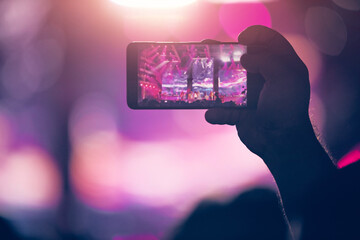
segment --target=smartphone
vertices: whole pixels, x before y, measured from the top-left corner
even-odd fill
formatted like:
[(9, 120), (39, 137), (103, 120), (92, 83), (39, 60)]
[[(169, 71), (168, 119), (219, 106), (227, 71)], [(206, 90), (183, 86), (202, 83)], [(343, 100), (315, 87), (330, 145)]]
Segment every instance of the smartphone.
[(240, 62), (240, 58), (246, 51), (246, 47), (237, 43), (213, 43), (207, 44), (196, 42), (179, 43), (151, 42), (133, 42), (128, 45), (127, 50), (127, 102), (129, 107), (133, 109), (198, 109), (221, 108), (253, 108), (255, 101), (252, 95), (251, 86), (247, 80), (247, 73)]

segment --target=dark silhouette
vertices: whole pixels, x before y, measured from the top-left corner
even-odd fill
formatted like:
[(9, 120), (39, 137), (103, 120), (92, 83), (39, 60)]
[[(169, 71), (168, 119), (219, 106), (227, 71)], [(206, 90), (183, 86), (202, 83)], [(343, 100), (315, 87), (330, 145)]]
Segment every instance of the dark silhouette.
[(243, 239), (270, 240), (274, 239), (281, 240), (286, 239), (288, 228), (283, 216), (276, 193), (271, 189), (253, 189), (243, 193), (229, 203), (223, 204), (213, 202), (205, 201), (201, 203), (182, 225), (181, 224), (170, 239), (175, 240), (186, 240), (205, 239), (210, 240), (214, 239), (229, 240)]
[[(308, 70), (287, 40), (279, 33), (269, 28), (262, 26), (253, 26), (248, 28), (239, 35), (238, 42), (247, 46), (248, 51), (241, 59), (241, 63), (248, 72), (248, 82), (256, 82), (260, 85), (258, 93), (259, 97), (256, 109), (209, 109), (204, 116), (210, 124), (222, 124), (235, 125), (240, 139), (251, 151), (261, 157), (268, 167), (277, 183), (284, 209), (290, 222), (294, 220), (300, 222), (301, 231), (298, 237), (302, 239), (360, 239), (360, 231), (358, 227), (360, 223), (360, 189), (357, 185), (359, 178), (360, 163), (356, 163), (340, 170), (335, 167), (327, 153), (319, 142), (311, 124), (308, 111), (310, 95), (310, 87)], [(213, 203), (206, 212), (203, 207), (196, 210), (182, 226), (174, 239), (212, 239), (210, 236), (217, 236), (213, 239), (267, 239), (265, 235), (248, 232), (235, 231), (233, 216), (243, 220), (248, 229), (261, 229), (267, 224), (276, 233), (282, 233), (282, 228), (277, 229), (267, 220), (270, 215), (260, 214), (246, 202), (239, 203), (230, 214), (225, 208)], [(273, 220), (277, 221), (280, 211), (275, 211), (276, 207), (272, 206)], [(254, 204), (261, 200), (253, 198)], [(280, 239), (284, 235), (279, 236), (270, 239)], [(253, 210), (247, 211), (240, 211), (245, 208)], [(264, 211), (269, 209), (260, 209)]]
[(19, 240), (21, 239), (17, 232), (13, 226), (9, 221), (4, 218), (0, 217), (0, 239), (13, 240)]

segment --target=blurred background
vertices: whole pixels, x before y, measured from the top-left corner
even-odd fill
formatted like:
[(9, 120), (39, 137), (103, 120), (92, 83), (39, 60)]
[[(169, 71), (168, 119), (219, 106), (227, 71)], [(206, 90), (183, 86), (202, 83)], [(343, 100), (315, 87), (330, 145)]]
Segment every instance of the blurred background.
[(0, 216), (10, 222), (24, 239), (76, 239), (157, 240), (165, 235), (203, 199), (207, 198), (225, 201), (232, 198), (242, 191), (257, 186), (275, 187), (272, 177), (260, 158), (252, 154), (239, 140), (234, 127), (208, 125), (204, 119), (204, 110), (133, 111), (126, 106), (126, 93), (125, 51), (127, 44), (133, 41), (198, 41), (208, 38), (224, 41), (235, 41), (239, 32), (252, 25), (259, 24), (274, 28), (286, 37), (309, 69), (312, 91), (310, 109), (312, 121), (333, 159), (341, 166), (360, 159), (360, 0), (269, 0), (265, 1), (209, 0), (77, 0), (0, 0)]

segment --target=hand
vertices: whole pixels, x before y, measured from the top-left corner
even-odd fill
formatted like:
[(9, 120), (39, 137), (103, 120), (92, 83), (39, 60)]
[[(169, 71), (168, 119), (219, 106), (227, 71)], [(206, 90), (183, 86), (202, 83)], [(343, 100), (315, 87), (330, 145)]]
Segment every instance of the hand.
[(223, 124), (236, 125), (239, 137), (246, 146), (253, 152), (262, 157), (267, 154), (274, 144), (280, 144), (282, 145), (287, 143), (286, 135), (295, 131), (301, 131), (312, 132), (312, 128), (310, 122), (308, 114), (308, 109), (310, 94), (310, 87), (307, 67), (305, 65), (298, 56), (288, 41), (279, 33), (269, 28), (262, 26), (252, 26), (243, 31), (238, 38), (239, 43), (247, 46), (248, 52), (241, 57), (241, 63), (248, 73), (248, 82), (253, 81), (262, 82), (263, 86), (259, 93), (259, 98), (256, 110), (242, 109), (211, 109), (206, 112), (205, 117), (208, 122), (214, 124)]
[(263, 84), (258, 93), (259, 97), (256, 109), (211, 109), (206, 112), (205, 117), (208, 122), (214, 124), (221, 124), (236, 125), (239, 137), (250, 150), (261, 157), (269, 168), (276, 181), (281, 194), (284, 205), (288, 206), (287, 211), (301, 212), (302, 204), (315, 185), (319, 185), (337, 172), (328, 156), (318, 141), (313, 131), (308, 112), (310, 93), (310, 86), (307, 68), (298, 56), (288, 41), (278, 32), (263, 26), (251, 26), (241, 33), (238, 38), (239, 43), (247, 46), (248, 52), (241, 57), (241, 63), (248, 73), (248, 81), (255, 81)]

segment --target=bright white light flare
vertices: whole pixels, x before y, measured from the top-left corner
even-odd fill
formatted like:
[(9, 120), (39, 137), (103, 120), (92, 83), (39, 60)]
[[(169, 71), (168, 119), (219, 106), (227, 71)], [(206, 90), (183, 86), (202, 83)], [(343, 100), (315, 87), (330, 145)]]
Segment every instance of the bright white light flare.
[(279, 1), (277, 0), (207, 0), (208, 2), (224, 4), (229, 3), (229, 4), (236, 3), (259, 3), (270, 2)]
[(109, 0), (117, 4), (122, 5), (127, 7), (142, 8), (172, 8), (185, 6), (193, 3), (197, 1), (198, 0)]

